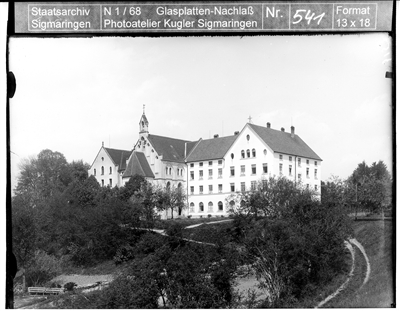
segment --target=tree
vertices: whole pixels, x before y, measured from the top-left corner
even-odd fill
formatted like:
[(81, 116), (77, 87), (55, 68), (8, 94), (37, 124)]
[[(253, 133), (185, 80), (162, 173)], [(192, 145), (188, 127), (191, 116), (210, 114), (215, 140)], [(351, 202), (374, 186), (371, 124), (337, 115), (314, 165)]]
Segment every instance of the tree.
[(178, 215), (181, 215), (181, 213), (186, 206), (186, 199), (187, 197), (182, 187), (174, 187), (170, 187), (162, 188), (164, 187), (159, 187), (155, 189), (156, 197), (156, 206), (159, 211), (166, 211), (171, 210), (171, 217), (173, 217), (174, 210), (178, 212)]
[(239, 194), (237, 201), (241, 200), (241, 205), (232, 209), (234, 216), (234, 232), (239, 243), (244, 245), (245, 252), (255, 268), (260, 284), (268, 293), (268, 300), (263, 307), (289, 307), (293, 302), (314, 290), (316, 286), (322, 284), (339, 272), (345, 267), (345, 253), (344, 240), (348, 238), (351, 232), (348, 217), (345, 210), (338, 204), (332, 204), (336, 195), (341, 195), (341, 189), (334, 184), (328, 191), (329, 195), (322, 204), (313, 192), (284, 178), (271, 179), (260, 182), (256, 190)]
[(20, 175), (18, 179), (18, 183), (15, 190), (15, 194), (24, 196), (28, 199), (30, 206), (35, 206), (41, 201), (50, 197), (56, 192), (63, 192), (68, 185), (70, 178), (70, 173), (67, 162), (63, 154), (59, 152), (54, 152), (48, 149), (45, 149), (40, 152), (37, 158), (33, 157), (22, 161), (20, 165)]
[(392, 198), (392, 183), (390, 175), (385, 164), (381, 161), (375, 162), (369, 167), (364, 161), (359, 164), (348, 179), (348, 183), (350, 188), (350, 192), (353, 202), (365, 209), (371, 212), (375, 212), (386, 206), (391, 205)]

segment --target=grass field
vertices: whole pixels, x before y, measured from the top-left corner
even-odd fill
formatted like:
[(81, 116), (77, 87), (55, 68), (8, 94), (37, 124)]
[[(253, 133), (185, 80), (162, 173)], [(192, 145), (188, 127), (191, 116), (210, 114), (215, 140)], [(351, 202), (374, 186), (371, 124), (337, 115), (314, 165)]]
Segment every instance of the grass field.
[(364, 246), (371, 265), (371, 272), (369, 281), (362, 286), (365, 275), (365, 259), (357, 249), (356, 256), (356, 269), (354, 279), (349, 283), (349, 287), (324, 307), (331, 308), (362, 308), (383, 307), (387, 308), (391, 307), (394, 300), (394, 264), (393, 249), (394, 251), (392, 221), (388, 220), (377, 220), (373, 221), (355, 221), (354, 226), (355, 238)]

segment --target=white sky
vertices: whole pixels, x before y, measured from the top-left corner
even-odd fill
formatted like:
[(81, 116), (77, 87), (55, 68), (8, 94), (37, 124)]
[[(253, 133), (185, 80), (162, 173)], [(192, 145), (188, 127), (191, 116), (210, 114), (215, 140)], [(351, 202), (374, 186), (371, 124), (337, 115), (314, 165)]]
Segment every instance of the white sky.
[(18, 163), (24, 158), (36, 155), (45, 148), (63, 153), (69, 161), (81, 159), (91, 164), (104, 141), (106, 148), (131, 149), (138, 138), (139, 120), (145, 103), (150, 133), (189, 140), (212, 137), (215, 133), (225, 137), (243, 128), (250, 114), (254, 124), (263, 125), (270, 121), (274, 129), (285, 128), (288, 132), (292, 123), (297, 133), (323, 160), (322, 179), (326, 181), (332, 174), (346, 179), (363, 159), (369, 164), (383, 159), (391, 172), (392, 161), (391, 106), (392, 102), (391, 87), (392, 80), (385, 78), (385, 71), (391, 71), (391, 40), (388, 34), (359, 35), (271, 36), (238, 37), (89, 38), (11, 38), (10, 43), (10, 68), (17, 78), (17, 91), (11, 102), (11, 151), (13, 184), (18, 173)]

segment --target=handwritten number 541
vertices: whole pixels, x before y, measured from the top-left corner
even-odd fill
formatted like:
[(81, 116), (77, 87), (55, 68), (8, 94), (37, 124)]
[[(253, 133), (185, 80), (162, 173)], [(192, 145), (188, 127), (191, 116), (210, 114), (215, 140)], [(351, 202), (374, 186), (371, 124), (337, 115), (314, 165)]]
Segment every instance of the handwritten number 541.
[[(325, 12), (319, 15), (315, 16), (315, 13), (311, 13), (311, 10), (309, 10), (299, 9), (298, 11), (297, 9), (293, 17), (293, 24), (296, 24), (302, 21), (304, 12), (306, 12), (304, 18), (307, 22), (308, 26), (310, 24), (312, 20), (318, 20), (317, 23), (319, 25), (322, 19), (325, 15)], [(294, 20), (297, 19), (299, 20)]]

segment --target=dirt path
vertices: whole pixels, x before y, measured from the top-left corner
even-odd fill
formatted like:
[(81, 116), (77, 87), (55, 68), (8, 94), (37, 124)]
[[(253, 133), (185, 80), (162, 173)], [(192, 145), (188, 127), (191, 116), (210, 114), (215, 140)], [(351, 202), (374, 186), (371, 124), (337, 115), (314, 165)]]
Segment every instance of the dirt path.
[(366, 284), (368, 282), (371, 271), (371, 269), (369, 259), (362, 244), (357, 241), (357, 240), (353, 238), (354, 239), (349, 239), (349, 241), (345, 241), (346, 246), (350, 252), (352, 257), (352, 266), (347, 279), (346, 280), (334, 293), (330, 295), (316, 306), (315, 308), (319, 308), (326, 304), (329, 301), (335, 297), (346, 288), (351, 279), (354, 275), (355, 265), (356, 265), (355, 258), (355, 251), (352, 245), (352, 244), (356, 246), (361, 252), (363, 255), (367, 265), (366, 273), (363, 284), (358, 288), (360, 288)]

